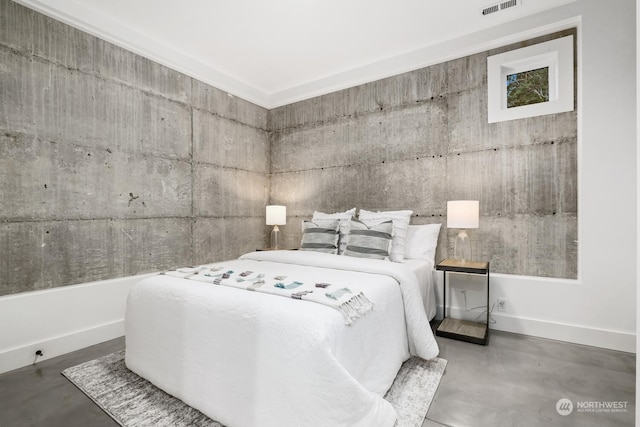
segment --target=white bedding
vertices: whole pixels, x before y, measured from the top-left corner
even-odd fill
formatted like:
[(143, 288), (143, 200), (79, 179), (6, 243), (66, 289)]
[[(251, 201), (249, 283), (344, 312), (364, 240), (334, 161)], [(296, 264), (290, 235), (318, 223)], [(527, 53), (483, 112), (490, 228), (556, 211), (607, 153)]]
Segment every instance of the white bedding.
[(434, 285), (434, 278), (433, 274), (434, 270), (434, 264), (432, 261), (416, 259), (409, 259), (405, 258), (403, 263), (409, 266), (416, 276), (419, 284), (423, 303), (426, 314), (429, 321), (435, 317), (436, 313), (436, 303)]
[(271, 426), (393, 426), (396, 417), (394, 409), (382, 397), (392, 383), (403, 361), (412, 353), (429, 360), (439, 353), (427, 320), (417, 279), (409, 266), (396, 263), (300, 251), (271, 251), (247, 254), (240, 259), (217, 264), (226, 268), (249, 270), (331, 283), (358, 283), (374, 305), (374, 309), (351, 325), (345, 325), (341, 314), (335, 309), (316, 303), (160, 275), (145, 279), (134, 287), (129, 296), (125, 321), (127, 366), (134, 372), (228, 427)]

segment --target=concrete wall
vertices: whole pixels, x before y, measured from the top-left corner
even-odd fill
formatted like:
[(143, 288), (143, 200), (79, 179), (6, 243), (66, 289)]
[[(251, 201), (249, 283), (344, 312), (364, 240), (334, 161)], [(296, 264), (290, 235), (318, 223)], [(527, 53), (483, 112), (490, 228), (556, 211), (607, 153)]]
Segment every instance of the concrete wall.
[[(578, 0), (567, 5), (529, 17), (509, 22), (425, 49), (422, 53), (432, 64), (545, 34), (569, 23), (578, 26), (578, 207), (580, 222), (578, 233), (578, 280), (571, 280), (492, 273), (491, 299), (503, 298), (507, 300), (506, 312), (493, 311), (491, 328), (626, 351), (636, 351), (637, 198), (635, 1), (624, 0), (614, 9), (606, 2)], [(0, 330), (0, 372), (32, 363), (35, 349), (43, 349), (47, 358), (122, 335), (125, 300), (128, 290), (140, 277), (125, 277), (109, 280), (0, 297), (0, 325), (12, 325)], [(53, 50), (64, 63), (77, 63), (68, 71), (89, 67), (85, 74), (106, 82), (105, 73), (128, 88), (138, 88), (141, 94), (172, 93), (167, 77), (175, 74), (167, 69), (151, 78), (150, 72), (161, 67), (95, 39), (87, 46), (86, 35), (22, 9), (7, 0), (0, 0), (0, 52), (47, 63), (44, 53)], [(3, 59), (0, 63), (0, 122), (5, 136), (9, 112), (20, 105), (5, 102), (5, 92), (18, 90), (5, 84), (32, 84), (29, 79), (7, 71), (11, 65)], [(209, 96), (217, 98), (214, 113), (244, 123), (254, 107), (209, 87)], [(17, 263), (4, 260), (22, 242), (19, 238), (10, 240), (5, 230), (15, 222), (24, 222), (23, 227), (46, 221), (14, 221), (0, 218), (0, 264), (5, 270), (0, 286), (4, 288), (10, 269)], [(486, 293), (462, 278), (455, 286), (466, 287), (469, 306), (484, 305)], [(5, 184), (6, 157), (0, 154), (1, 205), (21, 194)], [(298, 201), (305, 201), (305, 180), (291, 190)], [(464, 310), (460, 294), (455, 294), (450, 309)], [(320, 113), (336, 103), (316, 108), (309, 124), (320, 119)], [(25, 246), (38, 257), (42, 242), (35, 239), (36, 248)], [(105, 49), (120, 52), (119, 65)], [(354, 87), (349, 103), (357, 102), (360, 93)], [(433, 221), (441, 219), (421, 215), (413, 221)], [(51, 273), (34, 262), (32, 266), (45, 275)], [(205, 234), (199, 234), (201, 248), (207, 244)], [(59, 47), (52, 41), (66, 38), (68, 42)], [(290, 221), (287, 232), (296, 233), (297, 228)], [(325, 208), (339, 207), (327, 198)], [(309, 151), (319, 160), (324, 151)], [(238, 217), (223, 220), (231, 223), (243, 221)], [(307, 209), (324, 208), (319, 201)], [(36, 30), (47, 22), (50, 31)], [(258, 234), (267, 231), (260, 220)], [(356, 196), (360, 197), (357, 190), (346, 189)], [(309, 198), (324, 196), (316, 191)], [(194, 223), (204, 217), (193, 215)], [(85, 122), (77, 121), (74, 126), (84, 126)], [(72, 133), (75, 129), (65, 128), (63, 132)], [(313, 100), (318, 106), (323, 96)], [(15, 173), (26, 174), (18, 166)], [(442, 290), (440, 286), (437, 290), (439, 302)], [(248, 126), (260, 130), (267, 126)], [(25, 148), (21, 155), (31, 155)], [(221, 204), (208, 209), (222, 209)], [(230, 230), (220, 226), (213, 230)], [(232, 167), (223, 170), (233, 174)], [(86, 56), (87, 51), (99, 52)]]
[(265, 244), (264, 207), (268, 200), (269, 147), (266, 110), (49, 18), (7, 0), (0, 0), (0, 270), (0, 295), (4, 295), (124, 276), (233, 257)]
[[(283, 231), (289, 245), (295, 246), (300, 238), (300, 220), (309, 217), (314, 210), (331, 211), (345, 210), (354, 206), (370, 210), (413, 209), (413, 223), (446, 223), (446, 200), (475, 199), (480, 201), (481, 227), (471, 232), (475, 259), (491, 259), (492, 271), (511, 274), (567, 278), (577, 278), (577, 111), (491, 124), (487, 124), (487, 56), (549, 39), (545, 37), (516, 45), (476, 54), (271, 110), (269, 114), (269, 128), (272, 132), (272, 159), (271, 202), (287, 205), (290, 217)], [(456, 231), (442, 228), (437, 259), (451, 255)], [(576, 31), (566, 31), (553, 37), (572, 34)]]

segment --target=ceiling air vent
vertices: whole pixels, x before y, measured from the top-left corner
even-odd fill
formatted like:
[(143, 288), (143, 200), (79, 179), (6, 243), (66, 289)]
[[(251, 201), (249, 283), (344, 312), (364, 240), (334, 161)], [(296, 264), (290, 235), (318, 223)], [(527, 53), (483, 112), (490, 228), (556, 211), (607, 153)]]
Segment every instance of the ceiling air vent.
[(487, 6), (482, 9), (481, 10), (482, 15), (487, 15), (502, 11), (506, 9), (521, 5), (521, 0), (509, 0)]
[(500, 3), (500, 10), (502, 10), (516, 6), (520, 5), (518, 0), (509, 0)]
[(482, 8), (482, 15), (486, 15), (494, 13), (499, 11), (499, 4), (495, 4), (484, 8), (483, 10)]

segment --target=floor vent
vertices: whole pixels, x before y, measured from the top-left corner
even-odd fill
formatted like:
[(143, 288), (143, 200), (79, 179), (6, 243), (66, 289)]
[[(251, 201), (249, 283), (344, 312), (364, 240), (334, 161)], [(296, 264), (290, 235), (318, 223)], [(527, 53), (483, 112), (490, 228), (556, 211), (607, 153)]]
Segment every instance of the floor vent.
[(482, 15), (487, 15), (502, 11), (506, 9), (521, 5), (521, 0), (509, 0), (487, 6), (480, 10)]

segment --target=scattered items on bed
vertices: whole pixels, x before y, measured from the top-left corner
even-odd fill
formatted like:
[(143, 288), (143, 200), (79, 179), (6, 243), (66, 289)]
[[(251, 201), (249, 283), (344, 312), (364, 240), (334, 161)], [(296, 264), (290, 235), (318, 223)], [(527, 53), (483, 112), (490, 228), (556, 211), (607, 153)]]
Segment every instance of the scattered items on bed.
[(255, 283), (257, 281), (261, 279), (265, 276), (263, 273), (259, 273), (255, 278), (251, 279), (245, 279), (246, 275), (240, 274), (240, 278), (239, 276), (236, 280), (238, 282), (250, 281)]
[(338, 220), (334, 220), (323, 225), (320, 225), (314, 222), (305, 220), (302, 224), (303, 229), (303, 233), (300, 250), (314, 251), (334, 254), (338, 254), (339, 227), (340, 223)]
[(302, 299), (302, 296), (306, 295), (310, 293), (313, 293), (313, 290), (305, 290), (307, 291), (303, 291), (295, 293), (292, 294), (292, 298), (297, 299)]
[(352, 293), (350, 289), (348, 288), (342, 288), (330, 293), (326, 293), (325, 295), (330, 298), (336, 300), (348, 293), (350, 294)]
[[(265, 274), (246, 270), (233, 277), (235, 271), (229, 270), (223, 273), (212, 274), (207, 271), (221, 271), (221, 267), (199, 266), (166, 271), (159, 274), (218, 285), (222, 285), (252, 291), (256, 291), (278, 295), (300, 300), (306, 300), (330, 306), (337, 310), (343, 315), (345, 324), (349, 325), (372, 309), (373, 305), (360, 289), (343, 288), (324, 293), (313, 293), (315, 288), (329, 288), (334, 285), (327, 283), (305, 283), (299, 280), (294, 280), (287, 284), (283, 282), (288, 276), (280, 275), (265, 280)], [(270, 286), (264, 286), (270, 280)], [(198, 274), (206, 270), (208, 273)]]
[(350, 222), (350, 233), (347, 242), (347, 246), (344, 253), (347, 256), (387, 260), (389, 259), (392, 240), (393, 224), (391, 220), (386, 221), (373, 225), (368, 225), (357, 219), (353, 218)]
[(287, 290), (296, 288), (303, 285), (303, 282), (295, 281), (287, 285), (281, 282), (276, 283), (274, 286), (274, 287), (282, 289), (287, 289)]

